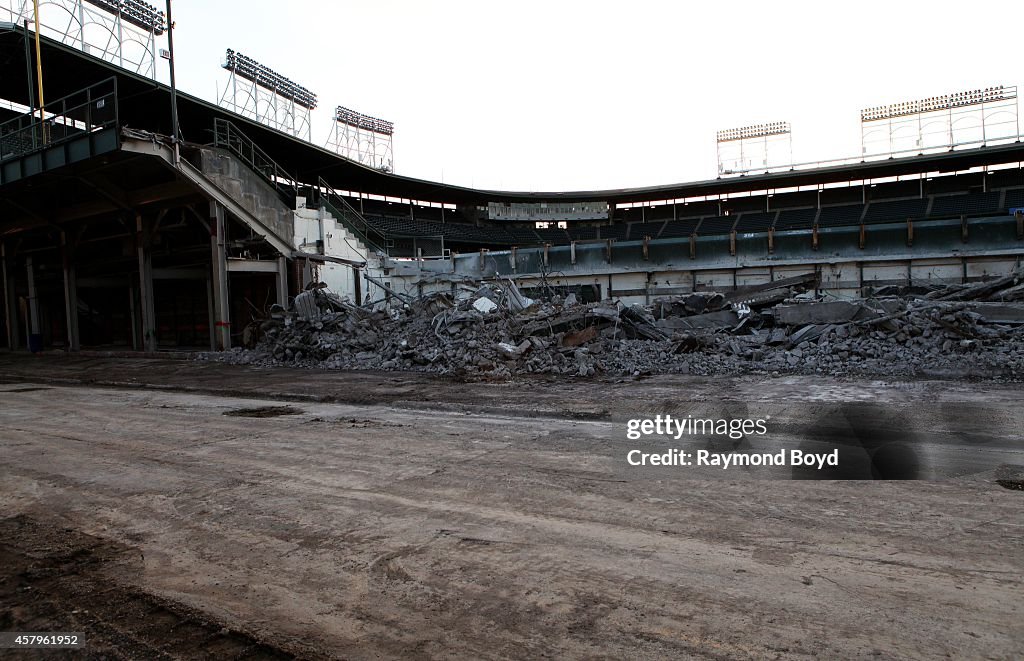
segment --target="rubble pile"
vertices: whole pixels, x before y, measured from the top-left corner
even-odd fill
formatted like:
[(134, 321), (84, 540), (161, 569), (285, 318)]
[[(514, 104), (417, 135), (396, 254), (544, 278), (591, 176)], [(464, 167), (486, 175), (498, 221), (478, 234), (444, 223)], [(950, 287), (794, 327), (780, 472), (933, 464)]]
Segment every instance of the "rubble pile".
[(579, 304), (573, 295), (538, 302), (523, 296), (511, 281), (500, 281), (414, 299), (394, 293), (388, 304), (369, 308), (356, 306), (317, 286), (297, 296), (290, 311), (276, 306), (269, 317), (246, 328), (244, 348), (203, 357), (235, 363), (266, 365), (283, 364), (330, 369), (417, 370), (481, 378), (505, 378), (525, 374), (594, 375), (792, 373), (902, 375), (927, 374), (955, 376), (978, 375), (1018, 378), (1024, 371), (1024, 277), (1019, 273), (971, 285), (878, 289), (870, 298), (838, 300), (814, 295), (815, 275), (809, 274), (730, 292), (699, 292), (630, 306), (615, 302)]

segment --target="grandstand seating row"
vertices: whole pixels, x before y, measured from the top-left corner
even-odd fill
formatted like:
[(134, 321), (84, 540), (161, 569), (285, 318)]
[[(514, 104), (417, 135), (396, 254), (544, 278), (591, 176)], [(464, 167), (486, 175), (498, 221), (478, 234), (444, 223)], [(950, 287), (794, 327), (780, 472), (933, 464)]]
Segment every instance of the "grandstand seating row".
[(809, 229), (816, 224), (822, 228), (903, 221), (907, 219), (936, 219), (975, 215), (994, 214), (1009, 208), (1024, 207), (1024, 187), (997, 191), (873, 201), (866, 204), (839, 204), (810, 208), (783, 209), (776, 211), (751, 211), (723, 216), (710, 214), (706, 216), (632, 222), (618, 222), (610, 225), (564, 229), (518, 226), (482, 227), (462, 222), (440, 222), (379, 213), (364, 213), (366, 220), (382, 237), (405, 238), (444, 237), (445, 241), (486, 245), (537, 245), (545, 243), (560, 244), (576, 241), (599, 239), (632, 240), (687, 237), (692, 234), (705, 235), (725, 234), (734, 231), (742, 233)]

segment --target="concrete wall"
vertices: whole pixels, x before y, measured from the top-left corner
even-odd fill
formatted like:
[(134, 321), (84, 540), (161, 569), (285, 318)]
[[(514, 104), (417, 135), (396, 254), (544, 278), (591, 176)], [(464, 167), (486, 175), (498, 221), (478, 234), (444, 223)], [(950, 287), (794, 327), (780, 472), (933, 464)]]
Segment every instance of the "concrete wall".
[(729, 236), (697, 237), (692, 258), (690, 238), (651, 241), (644, 256), (643, 241), (608, 242), (579, 242), (572, 246), (525, 249), (454, 255), (448, 260), (387, 261), (393, 284), (410, 289), (433, 288), (456, 280), (511, 276), (524, 287), (536, 286), (543, 281), (556, 286), (599, 284), (602, 297), (613, 297), (628, 303), (645, 303), (657, 297), (704, 289), (728, 290), (732, 287), (759, 284), (811, 272), (819, 272), (822, 290), (840, 298), (860, 295), (863, 288), (895, 284), (974, 281), (983, 277), (1008, 273), (1024, 256), (1024, 240), (1017, 237), (1015, 220), (1005, 217), (970, 219), (965, 241), (960, 220), (918, 221), (909, 236), (906, 222), (867, 226), (862, 249), (859, 226), (820, 230), (816, 249), (811, 231), (776, 232), (771, 251), (767, 233), (738, 234), (733, 255)]
[(226, 151), (211, 149), (202, 149), (201, 169), (204, 175), (212, 181), (256, 217), (283, 242), (288, 243), (293, 232), (292, 211), (281, 199), (279, 193), (266, 181), (238, 159)]
[[(307, 253), (318, 253), (317, 241), (323, 239), (323, 252), (325, 256), (366, 263), (365, 271), (377, 280), (389, 281), (381, 268), (379, 258), (329, 213), (322, 209), (305, 209), (305, 199), (299, 198), (293, 216), (294, 232), (292, 242), (297, 250)], [(355, 302), (357, 289), (356, 280), (360, 279), (358, 288), (362, 302), (383, 296), (381, 288), (362, 278), (362, 272), (345, 265), (326, 261), (319, 267), (321, 280), (333, 292)]]

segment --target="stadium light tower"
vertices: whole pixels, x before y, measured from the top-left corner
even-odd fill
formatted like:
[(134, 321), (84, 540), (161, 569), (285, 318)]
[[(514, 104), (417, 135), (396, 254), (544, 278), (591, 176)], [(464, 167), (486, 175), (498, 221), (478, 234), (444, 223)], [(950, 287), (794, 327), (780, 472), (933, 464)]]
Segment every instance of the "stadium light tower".
[(719, 175), (728, 174), (736, 174), (759, 170), (763, 171), (773, 167), (792, 167), (792, 159), (791, 126), (789, 122), (777, 121), (718, 131), (716, 135), (717, 141), (718, 169)]
[(988, 143), (994, 141), (1019, 140), (1020, 132), (1016, 86), (995, 86), (861, 109), (862, 154), (866, 156), (880, 154), (921, 153), (926, 150), (942, 148), (951, 150), (958, 146)]
[(248, 57), (228, 48), (222, 67), (230, 72), (228, 83), (219, 100), (219, 105), (292, 135), (311, 141), (310, 113), (317, 105), (317, 94)]
[(338, 105), (333, 118), (332, 127), (326, 146), (345, 157), (386, 172), (394, 172), (392, 141), (394, 130), (394, 123), (354, 111)]
[(166, 26), (164, 13), (148, 3), (137, 0), (49, 0), (34, 2), (30, 0), (1, 0), (0, 5), (0, 20), (21, 24), (27, 21), (35, 23), (34, 5), (38, 4), (39, 17), (37, 30), (61, 42), (129, 70), (151, 78), (157, 78), (156, 62), (158, 57), (157, 38), (165, 33)]

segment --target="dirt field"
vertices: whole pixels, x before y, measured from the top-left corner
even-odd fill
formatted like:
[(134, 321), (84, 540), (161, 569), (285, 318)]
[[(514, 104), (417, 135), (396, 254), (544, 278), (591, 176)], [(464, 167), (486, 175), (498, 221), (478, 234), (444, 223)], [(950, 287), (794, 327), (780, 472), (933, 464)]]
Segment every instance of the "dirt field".
[[(89, 649), (72, 658), (347, 658), (1017, 658), (1024, 644), (1024, 493), (997, 486), (990, 466), (1024, 462), (1020, 386), (946, 382), (831, 381), (802, 377), (769, 380), (668, 377), (610, 382), (560, 380), (468, 385), (424, 375), (271, 371), (169, 360), (101, 358), (63, 359), (0, 357), (0, 630), (84, 631)], [(780, 442), (788, 442), (801, 418), (820, 416), (838, 402), (884, 402), (920, 436), (936, 480), (899, 482), (757, 481), (750, 475), (695, 479), (625, 471), (625, 419), (724, 403), (780, 409)]]

